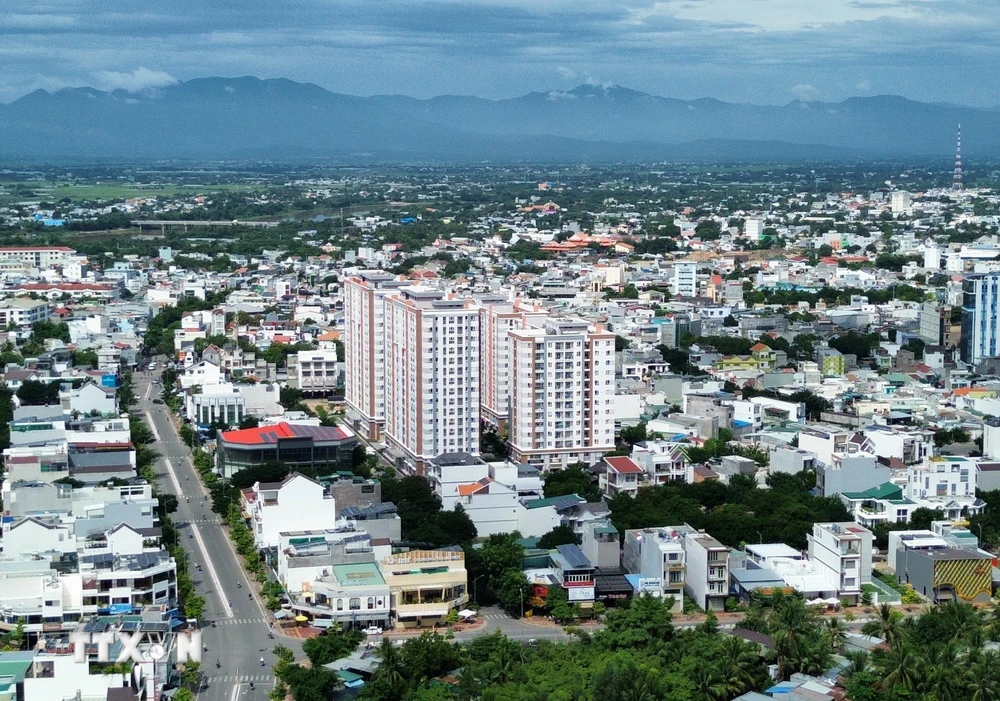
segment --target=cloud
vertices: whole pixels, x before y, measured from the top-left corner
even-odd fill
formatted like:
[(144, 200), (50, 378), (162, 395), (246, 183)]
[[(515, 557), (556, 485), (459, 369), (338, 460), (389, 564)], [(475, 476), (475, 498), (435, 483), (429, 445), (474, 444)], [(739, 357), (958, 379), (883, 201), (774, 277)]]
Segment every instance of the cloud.
[(570, 69), (563, 66), (556, 67), (557, 72), (563, 79), (572, 81), (577, 79), (578, 75), (576, 72)]
[(563, 88), (597, 74), (590, 82), (602, 86), (617, 84), (654, 94), (682, 98), (712, 97), (731, 101), (781, 105), (790, 97), (815, 100), (821, 93), (800, 86), (821, 86), (823, 100), (836, 100), (885, 88), (914, 99), (989, 106), (1000, 104), (1000, 83), (988, 79), (1000, 73), (1000, 19), (995, 0), (562, 0), (387, 0), (365, 4), (352, 0), (297, 0), (291, 4), (260, 1), (209, 3), (198, 0), (3, 0), (0, 16), (0, 101), (12, 100), (35, 89), (90, 85), (139, 92), (194, 78), (210, 76), (284, 77), (351, 94), (400, 93), (419, 97), (467, 93), (495, 99)]
[(789, 88), (788, 92), (794, 96), (798, 100), (805, 102), (816, 101), (821, 98), (821, 92), (815, 86), (808, 84), (797, 84)]
[(144, 67), (140, 67), (131, 72), (98, 71), (94, 76), (95, 86), (104, 90), (124, 90), (130, 93), (137, 93), (169, 86), (175, 84), (178, 80), (165, 71), (158, 71), (150, 70)]

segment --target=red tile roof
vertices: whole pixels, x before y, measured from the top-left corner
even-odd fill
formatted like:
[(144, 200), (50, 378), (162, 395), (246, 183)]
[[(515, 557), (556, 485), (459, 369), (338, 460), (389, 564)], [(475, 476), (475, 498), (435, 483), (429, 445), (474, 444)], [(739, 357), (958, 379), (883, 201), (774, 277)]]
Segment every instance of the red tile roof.
[(338, 427), (310, 426), (284, 423), (282, 422), (276, 425), (264, 426), (223, 432), (222, 436), (224, 443), (251, 445), (274, 444), (281, 439), (300, 437), (311, 437), (318, 440), (333, 441), (346, 440), (350, 435)]
[(617, 457), (609, 457), (605, 458), (605, 462), (616, 472), (620, 474), (636, 474), (644, 472), (631, 458), (624, 456)]

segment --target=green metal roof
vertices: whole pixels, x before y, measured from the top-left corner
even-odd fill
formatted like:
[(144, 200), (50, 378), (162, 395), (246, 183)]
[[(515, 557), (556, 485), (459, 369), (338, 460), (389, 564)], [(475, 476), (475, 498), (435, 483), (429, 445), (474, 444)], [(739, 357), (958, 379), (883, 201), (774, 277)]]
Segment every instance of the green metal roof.
[(886, 482), (882, 484), (865, 491), (871, 498), (880, 499), (899, 499), (902, 495), (902, 488), (890, 482)]

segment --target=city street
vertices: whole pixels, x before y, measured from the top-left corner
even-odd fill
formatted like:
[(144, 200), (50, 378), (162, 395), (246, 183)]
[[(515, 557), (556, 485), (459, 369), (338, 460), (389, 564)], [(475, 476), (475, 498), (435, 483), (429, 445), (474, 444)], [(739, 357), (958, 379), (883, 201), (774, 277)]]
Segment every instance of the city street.
[(168, 407), (151, 401), (160, 395), (161, 385), (152, 383), (161, 373), (157, 370), (150, 373), (137, 372), (133, 376), (134, 390), (138, 400), (138, 413), (148, 422), (156, 440), (155, 449), (162, 455), (156, 466), (159, 491), (178, 494), (179, 508), (172, 516), (189, 557), (189, 568), (197, 590), (206, 600), (203, 640), (208, 648), (203, 657), (202, 669), (208, 681), (208, 688), (198, 695), (208, 701), (227, 701), (265, 699), (274, 682), (272, 667), (275, 660), (271, 650), (278, 643), (293, 649), (301, 660), (301, 640), (279, 636), (272, 640), (267, 637), (270, 617), (257, 596), (251, 596), (251, 584), (229, 542), (219, 516), (211, 511), (210, 501), (192, 465), (190, 451), (180, 438)]

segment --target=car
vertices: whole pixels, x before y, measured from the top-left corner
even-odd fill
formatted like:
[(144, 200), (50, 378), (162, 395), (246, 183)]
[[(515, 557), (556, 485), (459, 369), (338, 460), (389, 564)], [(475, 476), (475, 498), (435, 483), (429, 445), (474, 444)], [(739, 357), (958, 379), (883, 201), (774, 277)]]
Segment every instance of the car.
[(153, 405), (154, 404), (161, 405), (163, 404), (163, 400), (158, 398), (156, 398), (152, 400)]
[(383, 628), (376, 626), (372, 626), (365, 628), (362, 632), (370, 636), (379, 635), (383, 633)]

